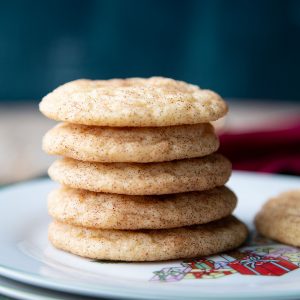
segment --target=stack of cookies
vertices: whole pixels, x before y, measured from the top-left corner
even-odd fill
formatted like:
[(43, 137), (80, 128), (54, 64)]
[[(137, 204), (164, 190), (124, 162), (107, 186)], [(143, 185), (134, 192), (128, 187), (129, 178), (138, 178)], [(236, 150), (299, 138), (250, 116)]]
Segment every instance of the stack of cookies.
[(226, 158), (216, 152), (219, 146), (219, 141), (210, 122), (218, 119), (226, 114), (227, 107), (224, 101), (215, 93), (184, 82), (158, 77), (146, 79), (139, 78), (104, 80), (77, 80), (61, 86), (43, 98), (39, 109), (48, 117), (62, 122), (45, 134), (42, 147), (47, 153), (65, 157), (54, 162), (49, 171), (50, 177), (61, 184), (61, 188), (50, 193), (48, 201), (49, 214), (55, 219), (49, 229), (49, 239), (55, 247), (84, 257), (107, 260), (138, 261), (151, 261), (205, 256), (237, 247), (246, 239), (247, 230), (244, 224), (231, 215), (237, 203), (234, 193), (224, 186), (231, 174), (231, 164)]

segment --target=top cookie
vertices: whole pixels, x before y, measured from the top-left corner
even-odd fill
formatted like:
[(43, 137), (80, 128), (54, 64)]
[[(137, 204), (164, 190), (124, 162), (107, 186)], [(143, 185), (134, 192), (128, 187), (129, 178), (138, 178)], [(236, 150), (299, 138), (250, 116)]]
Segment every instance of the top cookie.
[(59, 87), (44, 97), (40, 104), (40, 109), (43, 114), (54, 120), (86, 125), (105, 126), (129, 126), (133, 127), (156, 126), (165, 126), (189, 124), (203, 123), (213, 121), (218, 119), (225, 115), (227, 111), (227, 106), (220, 96), (214, 92), (209, 90), (201, 89), (197, 86), (183, 82), (161, 77), (152, 77), (147, 79), (139, 78), (100, 80), (88, 80), (82, 79), (73, 81), (65, 84)]

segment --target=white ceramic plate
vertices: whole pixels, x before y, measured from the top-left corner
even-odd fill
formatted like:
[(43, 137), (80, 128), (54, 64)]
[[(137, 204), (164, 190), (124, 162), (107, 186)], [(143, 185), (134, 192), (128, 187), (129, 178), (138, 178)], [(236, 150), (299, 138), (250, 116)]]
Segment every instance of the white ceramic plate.
[[(0, 190), (0, 275), (25, 283), (54, 290), (92, 296), (105, 297), (149, 299), (169, 299), (246, 298), (293, 298), (300, 297), (300, 249), (285, 246), (254, 237), (250, 245), (235, 252), (188, 262), (177, 261), (154, 263), (120, 263), (92, 261), (85, 259), (54, 249), (47, 241), (47, 225), (51, 219), (47, 216), (46, 203), (46, 194), (57, 185), (46, 179), (21, 184)], [(236, 192), (239, 198), (239, 204), (235, 214), (249, 225), (253, 229), (252, 221), (255, 214), (266, 199), (288, 189), (300, 188), (300, 179), (295, 177), (263, 175), (248, 173), (235, 172), (228, 185)]]

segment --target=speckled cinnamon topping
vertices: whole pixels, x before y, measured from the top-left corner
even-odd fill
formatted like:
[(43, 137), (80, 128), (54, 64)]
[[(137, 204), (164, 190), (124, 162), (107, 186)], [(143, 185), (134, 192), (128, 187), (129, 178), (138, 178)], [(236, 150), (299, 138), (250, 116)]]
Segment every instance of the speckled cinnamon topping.
[(52, 223), (49, 228), (49, 238), (53, 245), (60, 249), (82, 256), (95, 259), (110, 260), (133, 261), (155, 261), (206, 256), (225, 251), (230, 250), (239, 246), (243, 243), (247, 235), (247, 229), (245, 225), (233, 216), (221, 219), (221, 220), (201, 225), (171, 229), (130, 231), (90, 229), (65, 224), (57, 222)]
[(40, 109), (43, 114), (52, 119), (78, 124), (102, 126), (136, 126), (140, 127), (149, 126), (164, 126), (188, 124), (204, 123), (217, 120), (226, 114), (227, 110), (227, 106), (220, 96), (214, 92), (209, 90), (201, 89), (197, 86), (167, 78), (159, 77), (152, 77), (147, 79), (141, 78), (118, 79), (108, 80), (91, 80), (81, 79), (64, 84), (45, 96), (40, 104)]
[(229, 178), (231, 173), (231, 163), (223, 156), (219, 154), (212, 154), (202, 158), (179, 160), (170, 162), (150, 163), (146, 164), (132, 163), (98, 163), (84, 162), (67, 158), (55, 161), (49, 169), (49, 174), (52, 179), (64, 185), (74, 188), (78, 188), (98, 192), (137, 195), (148, 195), (178, 193), (182, 192), (207, 190), (225, 184)]
[(206, 156), (216, 151), (219, 146), (219, 141), (214, 131), (213, 126), (208, 123), (203, 124), (160, 127), (102, 127), (78, 125), (74, 124), (62, 123), (51, 129), (45, 136), (43, 140), (43, 149), (50, 154), (64, 156), (84, 161), (101, 162), (139, 162), (143, 163), (168, 161), (180, 159)]
[(232, 191), (225, 187), (219, 187), (208, 191), (183, 193), (157, 196), (138, 196), (100, 193), (90, 192), (85, 190), (73, 189), (65, 187), (51, 192), (48, 199), (48, 206), (49, 214), (55, 219), (61, 222), (74, 225), (91, 228), (106, 229), (134, 230), (141, 229), (159, 229), (172, 228), (207, 223), (230, 215), (236, 206), (237, 201), (236, 197)]

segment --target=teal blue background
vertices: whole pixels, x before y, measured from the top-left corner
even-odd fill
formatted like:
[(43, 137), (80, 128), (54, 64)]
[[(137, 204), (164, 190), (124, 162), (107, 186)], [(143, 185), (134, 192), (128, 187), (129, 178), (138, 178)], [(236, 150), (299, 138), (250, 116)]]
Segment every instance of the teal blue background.
[(194, 0), (177, 1), (167, 0), (68, 0), (36, 1), (13, 0), (0, 2), (0, 99), (6, 100), (27, 99), (39, 99), (59, 84), (78, 78), (100, 78), (161, 75), (188, 81), (217, 91), (226, 97), (246, 98), (289, 99), (299, 100), (300, 76), (300, 1), (294, 0), (283, 1)]

